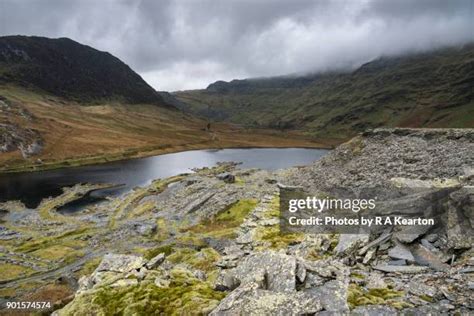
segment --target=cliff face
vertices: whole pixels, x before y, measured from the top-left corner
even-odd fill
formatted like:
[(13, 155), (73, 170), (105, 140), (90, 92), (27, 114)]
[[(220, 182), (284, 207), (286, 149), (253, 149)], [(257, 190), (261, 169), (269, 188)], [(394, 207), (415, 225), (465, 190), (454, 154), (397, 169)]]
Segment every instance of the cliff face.
[(28, 87), (39, 88), (52, 94), (82, 102), (113, 100), (123, 101), (129, 103), (147, 103), (166, 106), (159, 94), (128, 66), (117, 58), (106, 52), (100, 51), (67, 38), (54, 39), (39, 37), (15, 36), (0, 37), (0, 83), (12, 83)]

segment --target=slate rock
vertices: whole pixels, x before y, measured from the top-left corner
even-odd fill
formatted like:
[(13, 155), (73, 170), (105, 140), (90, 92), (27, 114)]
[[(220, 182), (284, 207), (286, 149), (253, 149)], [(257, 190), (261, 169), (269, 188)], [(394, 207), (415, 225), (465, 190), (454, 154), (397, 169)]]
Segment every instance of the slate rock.
[(340, 237), (339, 241), (334, 251), (338, 255), (347, 255), (352, 252), (356, 250), (360, 247), (363, 246), (369, 242), (369, 235), (367, 234), (341, 234)]
[(213, 316), (242, 315), (279, 315), (283, 316), (290, 315), (303, 315), (316, 313), (322, 309), (321, 303), (313, 298), (312, 296), (302, 292), (295, 292), (285, 293), (277, 292), (261, 289), (257, 283), (249, 283), (243, 284), (226, 296), (214, 310), (209, 314)]
[(369, 305), (367, 306), (360, 306), (351, 311), (350, 315), (353, 316), (388, 316), (397, 315), (398, 313), (396, 309), (392, 307), (379, 305)]
[(408, 274), (424, 272), (428, 270), (428, 268), (423, 266), (402, 266), (392, 265), (380, 264), (373, 267), (376, 271), (377, 270), (385, 272), (402, 273)]
[(272, 291), (286, 293), (294, 291), (296, 286), (296, 260), (294, 257), (279, 253), (267, 251), (267, 252), (256, 253), (242, 259), (235, 268), (222, 271), (218, 279), (218, 284), (225, 286), (232, 289), (237, 284), (243, 284), (251, 282), (260, 282), (258, 280), (265, 279), (265, 284), (264, 289)]
[(391, 258), (405, 260), (409, 262), (413, 262), (416, 260), (415, 259), (411, 252), (408, 248), (401, 244), (397, 244), (395, 247), (389, 250), (388, 254)]
[(139, 256), (118, 254), (106, 254), (97, 268), (95, 272), (107, 271), (123, 273), (126, 272), (141, 268), (147, 262), (144, 258)]
[(349, 278), (345, 278), (343, 279), (331, 280), (327, 282), (321, 286), (308, 289), (303, 292), (310, 294), (315, 301), (319, 301), (322, 305), (325, 311), (340, 313), (349, 311), (349, 307), (347, 303), (348, 292)]
[(161, 253), (159, 254), (148, 261), (145, 266), (146, 266), (146, 268), (151, 270), (157, 268), (165, 259), (165, 254), (163, 253)]

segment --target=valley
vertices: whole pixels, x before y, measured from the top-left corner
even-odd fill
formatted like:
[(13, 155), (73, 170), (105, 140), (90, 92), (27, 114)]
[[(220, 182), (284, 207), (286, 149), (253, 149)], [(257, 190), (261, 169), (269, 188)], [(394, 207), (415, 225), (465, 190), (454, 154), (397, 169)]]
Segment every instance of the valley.
[(201, 90), (179, 91), (172, 94), (177, 100), (173, 104), (177, 107), (212, 120), (232, 122), (251, 127), (271, 128), (285, 131), (300, 130), (309, 136), (319, 138), (337, 138), (345, 140), (367, 129), (382, 127), (474, 127), (474, 93), (472, 88), (474, 81), (474, 45), (470, 43), (462, 46), (445, 48), (426, 52), (401, 55), (380, 57), (364, 64), (356, 69), (304, 75), (293, 75), (264, 78), (252, 78), (227, 82), (218, 81)]
[[(352, 71), (272, 78), (219, 81), (202, 90), (159, 93), (117, 57), (69, 39), (20, 36), (0, 36), (0, 175), (7, 185), (0, 187), (16, 198), (0, 199), (0, 315), (11, 315), (6, 302), (32, 301), (49, 302), (47, 308), (21, 312), (61, 315), (231, 315), (316, 314), (384, 315), (469, 314), (474, 309), (472, 296), (474, 263), (473, 242), (474, 127), (473, 86), (474, 47), (470, 44), (412, 55), (380, 57)], [(437, 226), (394, 226), (372, 231), (318, 233), (282, 231), (282, 212), (286, 212), (281, 193), (303, 188), (317, 196), (343, 198), (342, 192), (371, 193), (378, 202), (374, 212), (395, 211), (395, 215), (443, 213)], [(33, 203), (13, 192), (36, 191)], [(189, 150), (233, 148), (229, 154)], [(289, 158), (280, 148), (295, 149), (301, 154)], [(101, 191), (100, 202), (85, 203)], [(153, 156), (180, 152), (174, 156)]]
[[(62, 98), (14, 86), (0, 86), (1, 104), (5, 104), (0, 109), (0, 121), (32, 131), (41, 136), (41, 151), (25, 158), (18, 146), (0, 155), (0, 172), (11, 172), (41, 170), (94, 164), (112, 161), (143, 157), (166, 153), (195, 149), (241, 147), (301, 147), (326, 148), (337, 144), (332, 140), (318, 140), (307, 137), (298, 132), (284, 133), (268, 129), (243, 128), (235, 124), (223, 123), (212, 123), (210, 130), (206, 130), (208, 122), (177, 110), (169, 109), (147, 104), (135, 104), (109, 103), (86, 105), (62, 99)], [(34, 141), (26, 139), (24, 147)]]

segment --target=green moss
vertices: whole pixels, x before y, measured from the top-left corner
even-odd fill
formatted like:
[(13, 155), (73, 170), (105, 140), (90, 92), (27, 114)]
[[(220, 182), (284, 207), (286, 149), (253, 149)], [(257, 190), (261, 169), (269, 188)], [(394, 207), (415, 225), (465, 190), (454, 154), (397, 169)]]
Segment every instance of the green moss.
[(220, 259), (220, 255), (212, 248), (205, 248), (198, 251), (188, 248), (179, 248), (172, 254), (166, 258), (170, 261), (174, 263), (186, 263), (197, 269), (205, 271), (210, 271), (214, 269), (216, 262)]
[(89, 276), (99, 265), (102, 260), (102, 258), (101, 257), (97, 257), (87, 261), (77, 273), (78, 276)]
[(258, 202), (255, 200), (251, 199), (249, 200), (240, 200), (217, 213), (212, 219), (207, 219), (201, 222), (200, 224), (184, 229), (184, 231), (188, 231), (203, 237), (226, 238), (236, 238), (235, 229), (241, 225), (250, 212), (254, 209)]
[(353, 278), (357, 279), (361, 279), (361, 280), (365, 279), (365, 276), (364, 275), (353, 272), (349, 275)]
[(280, 226), (272, 226), (270, 227), (262, 227), (257, 230), (256, 239), (267, 242), (269, 247), (273, 249), (282, 249), (287, 247), (290, 245), (303, 241), (304, 237), (304, 233), (280, 233)]
[(127, 215), (127, 219), (128, 217), (129, 219), (141, 216), (147, 213), (149, 213), (154, 209), (155, 205), (153, 201), (145, 201), (147, 202), (140, 203)]
[(149, 203), (145, 203), (142, 205), (139, 204), (141, 200), (147, 196), (151, 195), (156, 194), (163, 191), (168, 185), (174, 182), (181, 180), (184, 177), (180, 176), (175, 176), (163, 180), (159, 179), (154, 181), (150, 186), (146, 187), (141, 187), (137, 188), (133, 191), (126, 195), (124, 199), (119, 199), (117, 204), (114, 208), (114, 212), (111, 216), (109, 220), (109, 227), (113, 228), (116, 227), (118, 222), (127, 217), (134, 216), (138, 216), (137, 213), (142, 214), (149, 211), (155, 206)]
[(3, 288), (1, 289), (0, 290), (0, 297), (4, 298), (8, 298), (13, 297), (15, 296), (17, 291), (13, 288)]
[(80, 295), (72, 303), (61, 310), (60, 315), (96, 314), (101, 315), (202, 315), (207, 314), (215, 308), (221, 300), (225, 297), (225, 293), (216, 291), (211, 287), (210, 283), (198, 280), (188, 271), (181, 269), (173, 269), (170, 274), (172, 279), (170, 286), (166, 288), (160, 288), (150, 283), (124, 287), (114, 288), (107, 287), (98, 289), (97, 291)]
[(4, 264), (0, 264), (0, 281), (10, 280), (14, 279), (31, 274), (33, 270), (27, 267), (6, 263)]
[(245, 181), (240, 177), (235, 177), (235, 184), (239, 186), (243, 186), (245, 185)]
[(199, 236), (189, 232), (179, 237), (178, 236), (177, 241), (178, 243), (183, 246), (190, 247), (199, 248), (197, 249), (203, 248), (207, 246), (207, 243), (200, 237)]
[(279, 218), (280, 216), (280, 208), (279, 210), (280, 205), (279, 200), (279, 196), (275, 196), (272, 200), (270, 204), (270, 207), (265, 211), (263, 216), (268, 219), (275, 218)]
[(399, 291), (387, 288), (378, 288), (366, 290), (358, 285), (354, 284), (350, 284), (348, 294), (348, 302), (351, 308), (363, 305), (389, 305), (395, 308), (400, 309), (414, 306), (410, 304), (401, 300), (402, 297), (404, 297), (404, 291)]
[(87, 227), (83, 227), (78, 229), (72, 230), (59, 235), (53, 236), (44, 237), (29, 241), (25, 242), (20, 246), (16, 248), (16, 251), (21, 252), (32, 252), (39, 249), (43, 249), (47, 247), (59, 244), (64, 244), (68, 243), (72, 245), (77, 245), (84, 246), (83, 242), (77, 239), (83, 235), (92, 233), (92, 230)]
[(167, 256), (174, 252), (174, 244), (168, 244), (170, 245), (165, 245), (154, 248), (147, 250), (144, 254), (144, 259), (145, 257), (148, 261), (149, 260), (161, 253), (163, 253)]
[(157, 231), (154, 237), (155, 240), (160, 242), (164, 241), (170, 237), (171, 230), (172, 226), (166, 219), (162, 218), (158, 218), (156, 222), (157, 226)]
[(419, 297), (424, 300), (428, 302), (433, 303), (434, 301), (434, 300), (431, 296), (423, 294), (424, 295), (420, 295)]
[(215, 222), (224, 223), (228, 225), (237, 226), (243, 223), (246, 216), (254, 209), (257, 204), (257, 200), (253, 200), (240, 200), (229, 207), (221, 211), (215, 216), (214, 220)]
[(76, 250), (70, 247), (61, 245), (55, 245), (50, 247), (42, 249), (39, 249), (32, 253), (31, 254), (39, 257), (43, 259), (57, 261), (62, 260), (66, 263), (71, 263), (84, 255), (84, 251)]

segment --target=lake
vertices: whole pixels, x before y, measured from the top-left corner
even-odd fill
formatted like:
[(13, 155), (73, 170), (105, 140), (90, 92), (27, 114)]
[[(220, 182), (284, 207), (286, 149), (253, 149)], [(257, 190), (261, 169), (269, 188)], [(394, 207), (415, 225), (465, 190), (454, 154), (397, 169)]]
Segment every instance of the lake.
[(240, 148), (238, 149), (206, 150), (196, 150), (114, 162), (104, 164), (36, 172), (9, 174), (0, 175), (0, 202), (11, 200), (21, 200), (27, 207), (34, 208), (44, 198), (61, 194), (61, 188), (79, 183), (108, 183), (123, 184), (123, 187), (92, 193), (91, 199), (100, 199), (106, 195), (117, 195), (127, 191), (134, 187), (149, 184), (153, 179), (164, 178), (184, 173), (191, 172), (192, 168), (212, 167), (218, 162), (241, 162), (240, 168), (257, 168), (269, 170), (273, 170), (309, 164), (319, 159), (329, 151), (322, 149), (292, 148)]

